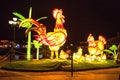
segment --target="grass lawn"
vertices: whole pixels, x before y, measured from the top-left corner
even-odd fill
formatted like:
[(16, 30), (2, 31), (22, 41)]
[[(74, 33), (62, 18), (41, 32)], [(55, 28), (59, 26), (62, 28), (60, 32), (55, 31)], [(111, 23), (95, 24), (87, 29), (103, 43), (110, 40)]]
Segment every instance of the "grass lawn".
[[(8, 63), (1, 67), (4, 69), (11, 70), (27, 71), (54, 71), (58, 70), (61, 71), (59, 70), (66, 71), (70, 71), (71, 69), (71, 60), (54, 60), (46, 59), (42, 59), (38, 61), (37, 60), (29, 61), (16, 61), (9, 63)], [(108, 60), (105, 62), (74, 62), (73, 65), (73, 70), (76, 71), (85, 70), (96, 69), (109, 68), (120, 67), (120, 64), (117, 64), (112, 61), (114, 60)]]

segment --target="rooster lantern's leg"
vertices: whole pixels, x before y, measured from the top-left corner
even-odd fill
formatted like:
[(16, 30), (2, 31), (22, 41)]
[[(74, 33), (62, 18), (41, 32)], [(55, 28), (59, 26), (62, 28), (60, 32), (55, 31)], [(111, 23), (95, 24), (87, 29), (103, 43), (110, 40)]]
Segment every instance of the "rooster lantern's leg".
[(51, 51), (51, 55), (50, 59), (53, 59), (54, 57), (54, 53), (57, 60), (58, 58), (58, 51)]
[(59, 46), (49, 46), (50, 51), (51, 49), (51, 54), (50, 59), (54, 59), (55, 56), (57, 60), (58, 58), (58, 54)]
[(58, 51), (55, 51), (55, 54), (57, 60), (58, 58)]
[(53, 59), (54, 55), (54, 51), (51, 51), (51, 55), (50, 59)]

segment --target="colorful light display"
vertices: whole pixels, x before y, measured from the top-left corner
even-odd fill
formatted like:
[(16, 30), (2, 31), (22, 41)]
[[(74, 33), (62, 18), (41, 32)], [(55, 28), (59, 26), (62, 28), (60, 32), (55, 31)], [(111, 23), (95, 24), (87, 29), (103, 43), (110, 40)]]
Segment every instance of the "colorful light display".
[(63, 50), (61, 50), (60, 53), (60, 59), (64, 60), (68, 60), (66, 59), (69, 58), (69, 54), (68, 54)]
[[(17, 13), (17, 12), (13, 12), (13, 15), (17, 16), (19, 18), (19, 21), (22, 21), (22, 23), (19, 23), (23, 25), (19, 25), (19, 27), (27, 28), (28, 29), (32, 27), (32, 24), (30, 22), (24, 22), (23, 20), (26, 20), (26, 18), (22, 15), (20, 13)], [(31, 32), (29, 31), (29, 33), (27, 34), (28, 36), (27, 38), (28, 38), (28, 41), (27, 41), (27, 59), (29, 61), (31, 60)], [(32, 17), (32, 7), (31, 6), (29, 11), (29, 18), (31, 18)], [(38, 18), (37, 21), (41, 20), (41, 19), (46, 19), (47, 17)], [(24, 22), (24, 23), (23, 22)]]
[(106, 45), (106, 41), (105, 37), (104, 37), (101, 35), (100, 34), (98, 38), (100, 38), (98, 40), (94, 40), (94, 36), (93, 38), (92, 34), (89, 34), (87, 41), (88, 41), (88, 50), (90, 54), (91, 55), (87, 55), (87, 53), (85, 57), (87, 58), (85, 59), (89, 61), (93, 61), (98, 60), (96, 61), (106, 60), (106, 56), (107, 55), (103, 54), (104, 48), (105, 43)]
[(113, 55), (114, 59), (115, 64), (116, 63), (118, 59), (118, 54), (120, 53), (116, 50), (118, 50), (118, 47), (114, 44), (108, 49), (103, 50), (108, 53)]
[(79, 47), (77, 52), (73, 54), (73, 59), (76, 63), (77, 62), (83, 61), (83, 57), (84, 58), (82, 54), (82, 50), (83, 51), (81, 47)]
[[(31, 57), (31, 32), (29, 32), (28, 35), (27, 50), (27, 60), (30, 61)], [(20, 21), (22, 21), (26, 19), (24, 16), (19, 13), (15, 12), (13, 12), (13, 16), (14, 15), (18, 17)], [(25, 23), (19, 27), (28, 28), (32, 27), (32, 23), (31, 25), (29, 22)], [(31, 18), (32, 14), (32, 7), (30, 7), (29, 14), (29, 18)]]
[(21, 22), (20, 25), (20, 26), (25, 23), (28, 22), (32, 23), (32, 24), (36, 26), (34, 27), (29, 28), (26, 32), (26, 34), (30, 31), (32, 30), (37, 32), (39, 34), (34, 36), (37, 38), (35, 39), (41, 42), (42, 44), (47, 45), (48, 45), (50, 50), (51, 50), (51, 59), (55, 58), (53, 57), (54, 55), (54, 51), (55, 53), (56, 59), (58, 59), (58, 51), (61, 46), (66, 42), (67, 32), (63, 25), (64, 21), (65, 23), (64, 18), (65, 18), (62, 14), (62, 10), (60, 9), (54, 9), (53, 12), (53, 16), (56, 20), (54, 31), (55, 32), (50, 32), (46, 33), (46, 27), (42, 24), (37, 22), (37, 21), (30, 18), (31, 19), (26, 19)]
[(42, 47), (42, 43), (38, 42), (40, 41), (34, 40), (33, 41), (34, 46), (37, 50), (36, 55), (36, 60), (39, 60), (39, 49), (41, 45)]
[(102, 54), (104, 49), (104, 45), (106, 44), (106, 41), (104, 37), (100, 35), (99, 38), (99, 40), (94, 40), (94, 38), (91, 33), (88, 37), (87, 42), (88, 40), (88, 50), (91, 56), (92, 55), (97, 55)]

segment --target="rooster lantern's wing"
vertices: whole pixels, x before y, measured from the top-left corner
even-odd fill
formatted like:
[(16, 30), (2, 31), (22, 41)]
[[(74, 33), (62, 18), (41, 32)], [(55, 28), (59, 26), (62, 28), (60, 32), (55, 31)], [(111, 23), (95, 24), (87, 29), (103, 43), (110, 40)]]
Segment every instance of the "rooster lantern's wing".
[(60, 46), (64, 44), (66, 40), (66, 34), (64, 32), (60, 31), (58, 32), (51, 32), (47, 33), (47, 40), (49, 41), (49, 45), (52, 46)]

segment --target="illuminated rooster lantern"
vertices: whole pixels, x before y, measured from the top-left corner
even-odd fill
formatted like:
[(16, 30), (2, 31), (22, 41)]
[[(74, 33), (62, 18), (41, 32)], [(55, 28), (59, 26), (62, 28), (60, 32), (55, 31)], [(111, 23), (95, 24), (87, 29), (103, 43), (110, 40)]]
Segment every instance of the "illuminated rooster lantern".
[(105, 37), (104, 37), (101, 35), (100, 34), (98, 38), (100, 38), (98, 40), (94, 40), (94, 38), (91, 33), (88, 37), (87, 42), (88, 40), (88, 50), (91, 56), (92, 55), (98, 55), (103, 54), (104, 46), (106, 44), (106, 40)]
[(56, 20), (54, 31), (55, 32), (50, 32), (46, 33), (46, 28), (43, 24), (39, 23), (35, 20), (31, 19), (27, 19), (23, 20), (20, 24), (21, 25), (25, 22), (30, 22), (34, 25), (36, 26), (34, 27), (32, 27), (27, 30), (26, 29), (26, 34), (28, 34), (28, 32), (32, 30), (38, 33), (38, 35), (35, 35), (36, 39), (37, 40), (41, 42), (42, 44), (47, 45), (48, 45), (50, 50), (51, 50), (51, 57), (49, 58), (53, 59), (54, 57), (54, 53), (56, 57), (57, 60), (58, 58), (58, 51), (61, 46), (63, 46), (63, 45), (66, 41), (67, 34), (66, 30), (63, 25), (64, 21), (65, 23), (64, 19), (65, 17), (61, 14), (63, 13), (61, 9), (54, 9), (52, 15), (53, 13), (53, 16)]

